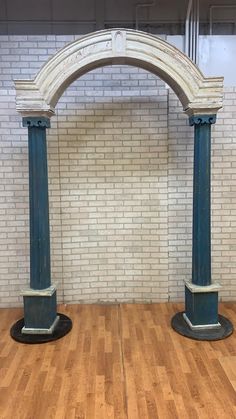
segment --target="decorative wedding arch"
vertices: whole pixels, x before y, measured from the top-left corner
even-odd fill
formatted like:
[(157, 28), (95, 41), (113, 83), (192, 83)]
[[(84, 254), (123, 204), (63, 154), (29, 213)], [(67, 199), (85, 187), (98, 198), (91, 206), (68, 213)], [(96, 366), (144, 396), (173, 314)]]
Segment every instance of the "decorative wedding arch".
[(172, 325), (178, 332), (199, 338), (199, 333), (205, 333), (206, 339), (223, 338), (226, 334), (222, 316), (218, 316), (218, 296), (219, 284), (211, 284), (211, 233), (210, 210), (210, 158), (211, 124), (215, 123), (217, 111), (222, 107), (223, 85), (223, 77), (205, 77), (194, 63), (178, 49), (157, 37), (143, 32), (127, 29), (113, 29), (91, 33), (69, 44), (55, 54), (41, 69), (33, 80), (16, 80), (16, 108), (23, 117), (23, 126), (28, 127), (29, 149), (30, 228), (30, 288), (24, 291), (24, 317), (20, 340), (26, 341), (33, 334), (35, 340), (47, 335), (49, 339), (53, 339), (64, 320), (56, 313), (56, 288), (51, 284), (50, 269), (50, 249), (46, 136), (46, 128), (50, 127), (50, 117), (54, 115), (56, 105), (61, 95), (72, 82), (85, 73), (101, 66), (119, 64), (126, 64), (139, 67), (149, 71), (163, 79), (176, 93), (189, 117), (190, 125), (194, 125), (195, 133), (194, 142), (193, 241), (192, 264), (192, 281), (185, 281), (186, 303), (185, 313), (179, 313), (173, 318)]

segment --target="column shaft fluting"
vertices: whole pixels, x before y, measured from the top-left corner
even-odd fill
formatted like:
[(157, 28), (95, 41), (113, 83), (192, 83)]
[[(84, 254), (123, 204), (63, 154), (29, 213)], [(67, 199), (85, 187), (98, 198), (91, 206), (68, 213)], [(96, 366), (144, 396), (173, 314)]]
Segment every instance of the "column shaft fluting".
[(30, 288), (35, 289), (44, 289), (50, 287), (51, 283), (50, 264), (50, 244), (49, 221), (48, 183), (47, 156), (46, 133), (46, 128), (50, 126), (50, 120), (47, 118), (40, 118), (32, 117), (30, 118), (23, 118), (23, 126), (28, 126), (29, 173), (29, 192), (30, 214)]
[(194, 125), (194, 163), (193, 186), (193, 217), (192, 240), (192, 283), (198, 285), (205, 286), (211, 284), (211, 124), (215, 122), (215, 116), (204, 116), (199, 117), (194, 117), (190, 118), (190, 125)]

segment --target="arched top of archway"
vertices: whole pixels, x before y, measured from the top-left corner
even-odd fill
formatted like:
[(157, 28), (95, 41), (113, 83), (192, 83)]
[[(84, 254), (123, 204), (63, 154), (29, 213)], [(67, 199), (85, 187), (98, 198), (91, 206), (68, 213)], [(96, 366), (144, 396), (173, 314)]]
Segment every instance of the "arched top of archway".
[(205, 77), (194, 63), (184, 54), (179, 50), (162, 39), (144, 32), (127, 29), (113, 29), (95, 32), (82, 37), (66, 46), (49, 59), (36, 76), (34, 80), (16, 80), (16, 108), (23, 115), (52, 115), (59, 99), (65, 90), (72, 82), (85, 73), (94, 69), (105, 65), (126, 64), (136, 66), (148, 70), (163, 79), (175, 92), (179, 98), (185, 111), (190, 115), (216, 113), (222, 106), (223, 77)]

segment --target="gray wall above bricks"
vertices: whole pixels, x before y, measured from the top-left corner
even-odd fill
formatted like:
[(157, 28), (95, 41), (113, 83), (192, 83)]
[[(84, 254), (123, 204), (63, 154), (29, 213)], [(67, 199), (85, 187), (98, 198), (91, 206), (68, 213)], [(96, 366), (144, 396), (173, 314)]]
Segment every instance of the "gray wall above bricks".
[[(187, 12), (188, 0), (160, 0), (153, 2), (130, 0), (42, 0), (0, 0), (0, 34), (45, 34), (78, 34), (87, 33), (99, 29), (115, 27), (122, 27), (135, 28), (137, 18), (139, 28), (148, 32), (162, 34), (184, 34), (185, 26), (185, 20)], [(236, 28), (235, 22), (236, 18), (236, 9), (232, 0), (227, 3), (225, 8), (214, 9), (213, 17), (214, 22), (213, 29), (215, 34), (236, 34)], [(224, 4), (223, 0), (200, 0), (200, 33), (205, 34), (209, 34), (209, 22), (210, 6)], [(149, 3), (155, 4), (150, 7), (140, 7), (137, 9), (138, 4), (146, 4)], [(232, 8), (226, 7), (232, 3)]]

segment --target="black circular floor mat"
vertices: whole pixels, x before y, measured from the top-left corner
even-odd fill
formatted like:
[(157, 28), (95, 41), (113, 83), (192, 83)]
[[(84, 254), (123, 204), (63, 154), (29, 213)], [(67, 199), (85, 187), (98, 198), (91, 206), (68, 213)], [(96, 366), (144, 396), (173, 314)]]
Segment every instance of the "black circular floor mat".
[(57, 324), (53, 333), (51, 334), (36, 334), (38, 335), (30, 334), (25, 334), (21, 332), (22, 328), (24, 325), (24, 318), (19, 320), (11, 327), (10, 332), (11, 337), (15, 340), (22, 343), (31, 344), (37, 344), (44, 343), (52, 341), (59, 339), (69, 333), (72, 328), (72, 322), (70, 318), (63, 314), (57, 313), (59, 320)]
[(178, 333), (184, 336), (195, 340), (208, 341), (220, 340), (225, 338), (229, 336), (233, 333), (233, 327), (232, 323), (228, 319), (221, 315), (219, 315), (219, 322), (221, 325), (221, 327), (217, 329), (193, 330), (189, 326), (186, 322), (183, 316), (183, 312), (179, 312), (172, 318), (171, 323), (172, 328)]

